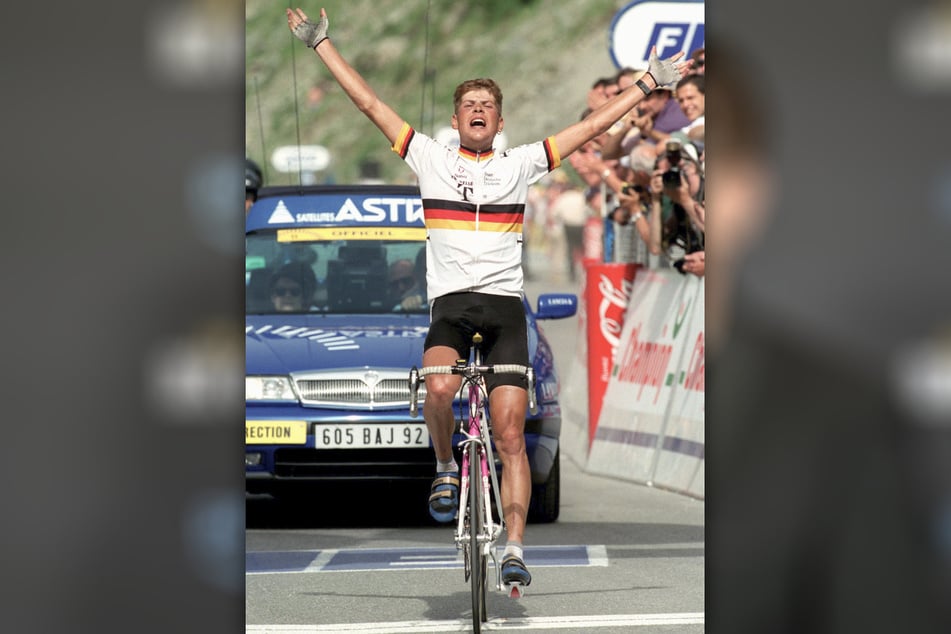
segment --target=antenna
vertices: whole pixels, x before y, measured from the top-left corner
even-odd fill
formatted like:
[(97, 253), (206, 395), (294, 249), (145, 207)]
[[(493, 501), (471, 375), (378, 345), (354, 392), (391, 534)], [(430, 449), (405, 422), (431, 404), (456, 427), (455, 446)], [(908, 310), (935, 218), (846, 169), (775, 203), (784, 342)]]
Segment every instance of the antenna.
[(268, 162), (265, 144), (265, 140), (263, 122), (257, 77), (254, 73), (253, 78), (255, 95), (259, 125), (260, 137), (262, 149), (262, 156), (263, 182), (266, 183), (268, 182), (267, 166)]

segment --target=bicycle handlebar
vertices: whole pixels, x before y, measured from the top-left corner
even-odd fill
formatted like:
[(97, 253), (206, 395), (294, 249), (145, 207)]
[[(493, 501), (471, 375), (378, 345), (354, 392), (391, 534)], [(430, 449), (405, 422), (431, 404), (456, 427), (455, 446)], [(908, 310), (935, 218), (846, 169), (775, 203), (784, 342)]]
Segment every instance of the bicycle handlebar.
[(528, 401), (529, 409), (532, 414), (537, 414), (537, 403), (535, 397), (535, 375), (532, 367), (518, 364), (503, 364), (483, 365), (468, 364), (464, 365), (452, 365), (430, 366), (419, 369), (413, 367), (410, 372), (410, 416), (416, 418), (418, 411), (417, 395), (419, 383), (425, 376), (435, 374), (460, 375), (472, 378), (480, 374), (514, 374), (525, 376), (528, 380)]
[(516, 364), (474, 365), (470, 364), (461, 366), (457, 365), (431, 366), (425, 367), (418, 370), (419, 375), (422, 377), (432, 374), (457, 374), (462, 375), (475, 374), (476, 371), (481, 374), (515, 374), (527, 376), (532, 367)]

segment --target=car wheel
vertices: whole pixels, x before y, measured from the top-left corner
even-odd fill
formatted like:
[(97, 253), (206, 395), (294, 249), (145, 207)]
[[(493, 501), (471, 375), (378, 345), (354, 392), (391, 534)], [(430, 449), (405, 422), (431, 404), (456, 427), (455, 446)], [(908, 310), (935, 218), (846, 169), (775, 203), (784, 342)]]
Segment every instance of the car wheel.
[(544, 484), (534, 486), (528, 516), (528, 521), (535, 523), (550, 523), (557, 520), (560, 510), (560, 449), (556, 454), (548, 478)]

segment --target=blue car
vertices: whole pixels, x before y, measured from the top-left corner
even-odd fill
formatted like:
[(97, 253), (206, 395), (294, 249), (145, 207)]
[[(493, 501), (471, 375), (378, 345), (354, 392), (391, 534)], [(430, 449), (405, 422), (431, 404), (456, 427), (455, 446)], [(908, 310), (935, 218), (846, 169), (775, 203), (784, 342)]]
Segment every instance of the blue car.
[[(312, 485), (387, 480), (429, 483), (434, 475), (435, 459), (423, 418), (410, 418), (408, 377), (411, 367), (420, 365), (430, 319), (425, 294), (425, 229), (419, 191), (415, 186), (361, 185), (262, 188), (246, 219), (246, 485), (247, 492), (279, 496)], [(559, 438), (561, 423), (558, 381), (550, 347), (536, 321), (570, 317), (577, 312), (577, 296), (568, 294), (542, 294), (534, 310), (526, 301), (530, 356), (536, 373), (537, 415), (526, 412), (526, 440), (533, 482), (530, 522), (552, 522), (559, 514)], [(425, 390), (420, 390), (421, 409), (425, 409)]]

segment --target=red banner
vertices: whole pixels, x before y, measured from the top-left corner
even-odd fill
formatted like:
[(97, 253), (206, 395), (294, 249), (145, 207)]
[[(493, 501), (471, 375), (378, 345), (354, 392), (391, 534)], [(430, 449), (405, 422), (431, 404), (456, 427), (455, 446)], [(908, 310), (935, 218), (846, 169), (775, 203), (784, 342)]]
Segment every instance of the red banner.
[(592, 262), (588, 260), (586, 264), (586, 276), (584, 288), (584, 303), (588, 360), (588, 382), (589, 448), (593, 441), (605, 393), (610, 377), (615, 354), (619, 342), (635, 276), (640, 265), (632, 263), (610, 263)]

